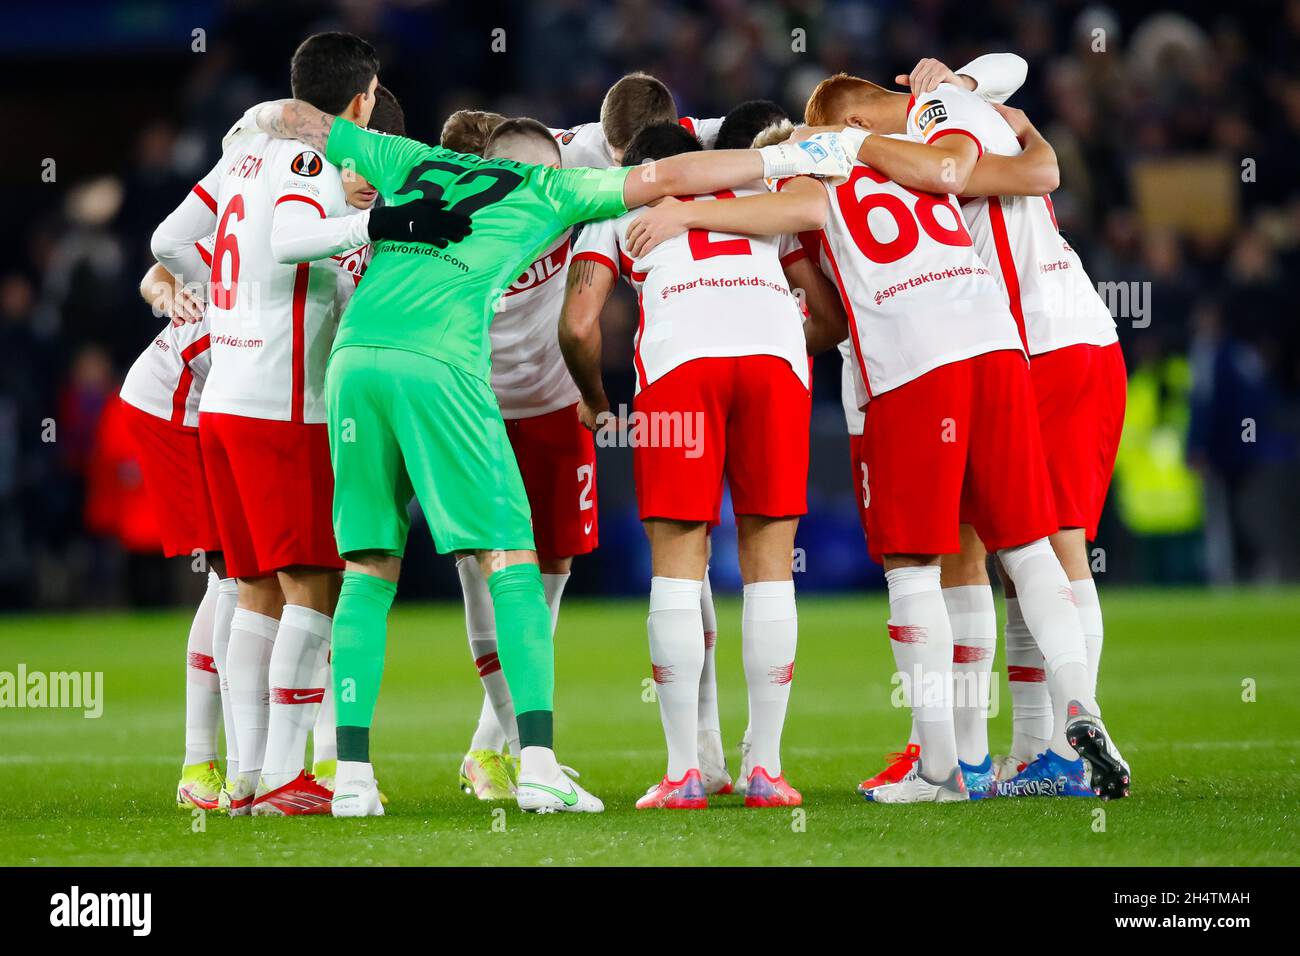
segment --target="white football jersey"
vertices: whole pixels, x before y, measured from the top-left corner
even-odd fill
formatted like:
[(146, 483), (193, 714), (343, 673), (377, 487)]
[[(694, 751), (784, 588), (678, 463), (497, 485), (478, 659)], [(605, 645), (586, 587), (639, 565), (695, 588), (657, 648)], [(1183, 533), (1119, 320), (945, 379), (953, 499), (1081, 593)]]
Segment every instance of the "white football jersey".
[[(607, 168), (616, 165), (611, 149), (599, 122), (592, 122), (565, 129), (550, 129), (560, 149), (562, 166), (566, 168), (579, 167)], [(722, 124), (722, 118), (699, 119), (691, 117), (680, 117), (677, 123), (698, 138), (706, 149), (712, 148)]]
[(1001, 349), (1023, 350), (1020, 338), (998, 282), (977, 255), (953, 197), (909, 191), (863, 163), (856, 163), (847, 182), (837, 187), (822, 183), (830, 200), (826, 225), (821, 231), (819, 264), (839, 290), (847, 314), (855, 362), (857, 405), (861, 409), (871, 397), (898, 387), (942, 365)]
[(213, 365), (203, 391), (200, 410), (273, 420), (313, 423), (325, 422), (324, 372), (331, 345), (353, 276), (361, 273), (367, 255), (363, 250), (310, 263), (282, 264), (274, 260), (270, 240), (274, 210), (279, 203), (305, 203), (325, 219), (355, 213), (346, 203), (339, 171), (317, 151), (298, 141), (275, 139), (260, 133), (237, 138), (219, 163), (194, 191), (209, 198), (217, 223), (208, 305)]
[[(634, 209), (620, 217), (585, 225), (575, 243), (573, 261), (591, 259), (626, 277), (638, 294), (640, 313), (634, 353), (638, 392), (683, 363), (702, 357), (724, 357), (763, 354), (786, 359), (806, 387), (809, 373), (800, 306), (785, 277), (782, 265), (805, 255), (795, 237), (749, 237), (695, 230), (666, 241), (635, 261), (626, 254), (626, 231), (641, 212)], [(734, 193), (722, 190), (715, 196), (726, 199)], [(752, 195), (756, 190), (739, 190), (734, 195)], [(703, 196), (690, 201), (710, 201), (715, 197)]]
[[(1117, 341), (1115, 322), (1074, 250), (1059, 233), (1049, 196), (964, 197), (960, 205), (978, 254), (1001, 282), (1030, 356), (1077, 344), (1106, 345)], [(909, 103), (907, 130), (910, 137), (929, 144), (947, 135), (965, 135), (975, 141), (982, 152), (1013, 156), (1023, 152), (1016, 136), (1004, 119), (977, 94), (943, 83), (935, 91)]]
[(856, 436), (862, 435), (865, 427), (865, 414), (860, 406), (857, 382), (857, 375), (851, 340), (846, 339), (838, 345), (838, 351), (841, 357), (841, 398), (848, 434)]
[[(124, 378), (120, 391), (122, 400), (140, 410), (178, 425), (197, 427), (201, 393), (211, 365), (209, 326), (206, 315), (200, 322), (175, 326), (169, 322), (134, 362)], [(194, 244), (204, 261), (210, 264), (213, 236)]]
[(566, 232), (527, 269), (499, 298), (489, 331), (491, 346), (491, 383), (504, 419), (536, 417), (576, 403), (580, 394), (569, 373), (560, 350), (557, 329), (564, 297), (572, 232)]

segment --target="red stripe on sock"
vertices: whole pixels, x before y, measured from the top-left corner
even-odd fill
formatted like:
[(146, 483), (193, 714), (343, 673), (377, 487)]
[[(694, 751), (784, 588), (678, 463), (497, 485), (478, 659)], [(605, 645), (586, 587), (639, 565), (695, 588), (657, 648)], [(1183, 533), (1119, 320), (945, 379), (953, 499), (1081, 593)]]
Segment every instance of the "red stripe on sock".
[(990, 658), (993, 650), (989, 647), (954, 644), (953, 663), (975, 663)]
[(716, 631), (704, 631), (704, 641), (706, 650), (711, 649), (715, 646), (717, 638)]
[(769, 675), (771, 679), (771, 683), (778, 685), (786, 685), (792, 682), (795, 665), (793, 661), (785, 665), (776, 666), (769, 669)]
[(924, 627), (916, 625), (900, 625), (888, 624), (888, 633), (891, 640), (901, 643), (927, 643), (927, 632)]
[(1043, 682), (1046, 680), (1044, 668), (1020, 666), (1008, 666), (1008, 681), (1035, 682)]
[(498, 654), (497, 652), (491, 652), (476, 659), (475, 662), (480, 678), (488, 676), (501, 670)]
[(213, 657), (206, 655), (192, 652), (188, 654), (187, 663), (188, 667), (209, 673), (216, 674), (216, 670)]
[(270, 702), (276, 704), (286, 704), (293, 705), (313, 703), (319, 703), (323, 702), (324, 688), (289, 688), (273, 687), (270, 691)]
[(655, 683), (662, 684), (673, 681), (673, 667), (669, 665), (658, 665), (652, 664), (652, 673)]

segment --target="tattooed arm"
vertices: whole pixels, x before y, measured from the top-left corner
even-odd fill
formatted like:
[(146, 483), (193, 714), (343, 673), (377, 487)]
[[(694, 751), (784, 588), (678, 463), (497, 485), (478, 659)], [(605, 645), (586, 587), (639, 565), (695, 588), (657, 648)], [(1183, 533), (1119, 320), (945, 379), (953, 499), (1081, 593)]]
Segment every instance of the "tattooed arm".
[(257, 112), (256, 121), (258, 128), (268, 135), (282, 139), (297, 139), (324, 153), (335, 118), (300, 100), (289, 99), (265, 103)]
[(604, 389), (601, 371), (602, 345), (600, 314), (617, 280), (611, 261), (597, 252), (579, 252), (570, 263), (558, 333), (561, 350), (570, 373), (582, 396), (578, 412), (583, 425), (595, 431), (599, 425), (598, 416), (610, 408)]

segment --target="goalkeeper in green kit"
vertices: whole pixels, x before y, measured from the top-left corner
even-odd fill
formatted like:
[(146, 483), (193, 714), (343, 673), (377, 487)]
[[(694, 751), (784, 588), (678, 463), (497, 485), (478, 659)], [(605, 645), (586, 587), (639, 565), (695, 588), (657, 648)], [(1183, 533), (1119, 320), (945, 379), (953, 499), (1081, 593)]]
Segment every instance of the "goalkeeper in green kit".
[(635, 169), (559, 169), (559, 150), (545, 126), (528, 119), (508, 120), (492, 135), (481, 158), (369, 131), (295, 100), (266, 104), (257, 113), (257, 125), (269, 135), (300, 140), (324, 152), (329, 162), (362, 175), (395, 211), (412, 201), (412, 218), (432, 210), (471, 218), (471, 234), (453, 246), (379, 241), (365, 275), (341, 320), (330, 357), (325, 386), (335, 487), (333, 511), (336, 539), (347, 566), (333, 625), (332, 663), (338, 718), (338, 769), (332, 811), (335, 816), (382, 815), (369, 755), (369, 733), (383, 671), (387, 616), (393, 600), (409, 525), (407, 506), (413, 493), (424, 511), (439, 553), (475, 552), (493, 600), (499, 657), (517, 713), (521, 751), (516, 798), (524, 811), (600, 812), (604, 805), (561, 768), (552, 749), (554, 669), (551, 620), (535, 555), (529, 504), (489, 381), (489, 326), (497, 298), (542, 251), (578, 222), (621, 216), (626, 210), (671, 195), (694, 195), (792, 175), (847, 176), (851, 161), (834, 133), (760, 150), (730, 150), (680, 155)]

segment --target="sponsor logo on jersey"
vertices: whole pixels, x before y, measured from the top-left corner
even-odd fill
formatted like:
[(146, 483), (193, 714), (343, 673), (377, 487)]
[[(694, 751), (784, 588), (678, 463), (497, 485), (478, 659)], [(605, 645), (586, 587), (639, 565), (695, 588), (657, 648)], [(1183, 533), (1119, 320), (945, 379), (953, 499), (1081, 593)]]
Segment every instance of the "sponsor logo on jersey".
[(297, 175), (308, 177), (313, 177), (319, 174), (323, 168), (323, 163), (319, 154), (313, 151), (303, 151), (294, 157), (290, 165), (291, 172)]
[(948, 119), (948, 115), (944, 103), (936, 98), (922, 104), (917, 115), (916, 121), (923, 137), (928, 137), (933, 129)]
[(541, 285), (563, 270), (569, 254), (569, 243), (565, 242), (530, 265), (528, 269), (518, 277), (506, 291), (503, 296), (509, 296), (524, 292)]

